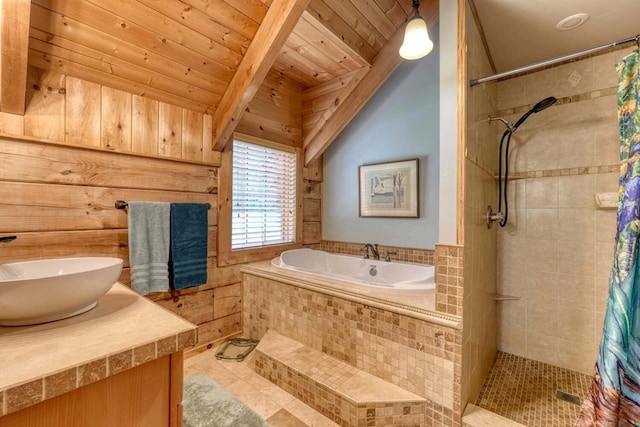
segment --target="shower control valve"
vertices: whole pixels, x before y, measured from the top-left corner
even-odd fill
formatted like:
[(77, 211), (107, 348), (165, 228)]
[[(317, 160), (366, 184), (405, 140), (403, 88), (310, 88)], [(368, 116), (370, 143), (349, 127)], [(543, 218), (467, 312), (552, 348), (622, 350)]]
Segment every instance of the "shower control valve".
[(487, 209), (486, 220), (488, 229), (491, 229), (492, 225), (494, 221), (499, 221), (500, 223), (505, 220), (504, 219), (504, 214), (500, 212), (493, 213), (493, 211), (491, 205), (489, 205)]

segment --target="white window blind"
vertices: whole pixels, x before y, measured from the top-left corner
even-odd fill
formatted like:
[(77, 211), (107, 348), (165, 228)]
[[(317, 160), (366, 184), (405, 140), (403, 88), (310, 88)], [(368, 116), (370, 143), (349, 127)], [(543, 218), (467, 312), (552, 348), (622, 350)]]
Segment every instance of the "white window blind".
[(232, 250), (295, 242), (296, 218), (296, 154), (234, 139), (233, 145), (232, 234)]

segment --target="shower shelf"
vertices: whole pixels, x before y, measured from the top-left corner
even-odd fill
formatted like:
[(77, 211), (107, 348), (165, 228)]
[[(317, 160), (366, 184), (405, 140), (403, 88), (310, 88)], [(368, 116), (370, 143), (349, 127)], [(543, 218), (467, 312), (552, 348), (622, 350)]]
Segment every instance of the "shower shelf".
[(514, 296), (502, 294), (494, 294), (493, 299), (496, 301), (503, 301), (518, 300), (521, 298), (518, 296)]
[(617, 209), (618, 205), (618, 201), (619, 197), (617, 192), (609, 192), (607, 193), (596, 193), (595, 198), (598, 209)]

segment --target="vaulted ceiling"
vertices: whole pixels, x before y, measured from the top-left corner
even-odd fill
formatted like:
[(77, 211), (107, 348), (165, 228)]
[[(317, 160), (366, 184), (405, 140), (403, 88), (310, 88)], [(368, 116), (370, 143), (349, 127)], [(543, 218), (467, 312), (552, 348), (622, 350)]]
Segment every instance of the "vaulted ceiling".
[[(298, 83), (303, 91), (322, 92), (326, 87), (342, 88), (332, 107), (314, 120), (303, 137), (307, 162), (318, 157), (369, 98), (401, 62), (397, 52), (406, 20), (412, 13), (411, 0), (13, 0), (10, 7), (3, 5), (3, 48), (22, 53), (6, 62), (3, 49), (2, 77), (3, 83), (13, 76), (14, 85), (27, 65), (58, 71), (64, 74), (212, 115), (214, 127), (213, 147), (222, 149), (266, 75), (272, 68)], [(431, 26), (438, 20), (438, 0), (423, 0), (420, 11)], [(3, 89), (2, 106), (7, 107), (11, 100)]]

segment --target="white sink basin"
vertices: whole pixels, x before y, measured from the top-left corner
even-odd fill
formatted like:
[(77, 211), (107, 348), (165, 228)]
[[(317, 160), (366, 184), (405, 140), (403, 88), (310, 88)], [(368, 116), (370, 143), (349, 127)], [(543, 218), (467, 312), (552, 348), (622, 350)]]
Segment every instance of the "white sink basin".
[(122, 269), (123, 262), (120, 258), (98, 257), (80, 257), (29, 261), (0, 265), (0, 326), (16, 326), (29, 325), (59, 320), (83, 313), (95, 307), (98, 299), (108, 291), (118, 279)]

